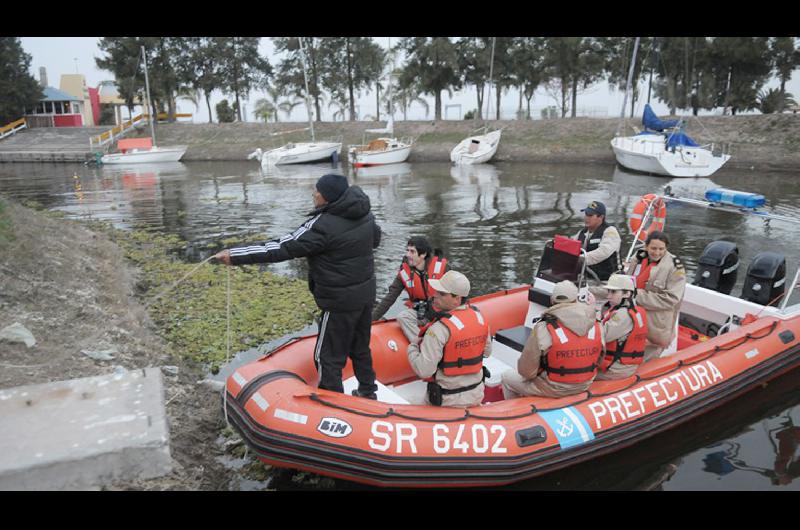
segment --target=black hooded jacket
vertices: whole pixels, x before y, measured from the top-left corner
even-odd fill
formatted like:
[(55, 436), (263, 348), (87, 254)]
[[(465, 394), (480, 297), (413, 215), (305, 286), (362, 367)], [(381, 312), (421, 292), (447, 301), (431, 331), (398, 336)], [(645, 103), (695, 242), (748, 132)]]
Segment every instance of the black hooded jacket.
[(278, 262), (306, 256), (309, 266), (309, 287), (320, 309), (337, 312), (361, 310), (365, 304), (374, 304), (376, 288), (374, 269), (373, 251), (380, 243), (381, 231), (370, 211), (370, 199), (359, 186), (349, 186), (338, 200), (326, 204), (310, 213), (312, 217), (294, 231), (280, 238), (269, 241), (262, 245), (242, 247), (231, 249), (231, 263), (235, 265)]

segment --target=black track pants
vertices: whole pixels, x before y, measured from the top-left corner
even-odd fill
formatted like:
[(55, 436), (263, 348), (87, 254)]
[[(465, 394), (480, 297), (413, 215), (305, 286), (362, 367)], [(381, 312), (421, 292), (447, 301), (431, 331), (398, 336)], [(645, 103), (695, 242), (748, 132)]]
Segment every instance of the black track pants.
[(360, 311), (346, 312), (323, 311), (319, 325), (319, 332), (315, 349), (314, 358), (319, 377), (318, 388), (339, 392), (343, 392), (342, 371), (349, 356), (352, 360), (355, 374), (359, 382), (359, 393), (369, 394), (377, 391), (369, 344), (371, 327), (372, 304), (367, 304)]

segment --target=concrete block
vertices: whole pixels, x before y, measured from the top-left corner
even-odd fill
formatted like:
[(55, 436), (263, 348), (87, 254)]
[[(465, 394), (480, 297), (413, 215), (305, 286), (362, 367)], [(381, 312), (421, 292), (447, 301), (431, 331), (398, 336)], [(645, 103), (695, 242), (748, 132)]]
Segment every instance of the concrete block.
[(162, 375), (159, 368), (148, 368), (128, 372), (0, 390), (0, 490), (61, 490), (96, 489), (113, 481), (155, 478), (172, 470)]

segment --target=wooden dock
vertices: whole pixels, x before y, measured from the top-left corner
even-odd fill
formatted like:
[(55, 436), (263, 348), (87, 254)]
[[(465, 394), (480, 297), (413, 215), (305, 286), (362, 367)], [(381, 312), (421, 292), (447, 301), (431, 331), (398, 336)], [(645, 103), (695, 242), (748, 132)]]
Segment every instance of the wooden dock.
[(90, 138), (106, 131), (111, 127), (64, 127), (62, 128), (40, 128), (24, 129), (0, 141), (0, 162), (83, 162), (94, 158), (94, 153), (102, 149), (90, 147)]

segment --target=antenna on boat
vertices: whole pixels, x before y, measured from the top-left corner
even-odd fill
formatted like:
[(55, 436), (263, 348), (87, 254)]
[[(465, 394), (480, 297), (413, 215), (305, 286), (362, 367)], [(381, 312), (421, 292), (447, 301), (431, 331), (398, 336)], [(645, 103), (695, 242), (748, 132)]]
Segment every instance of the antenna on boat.
[(142, 44), (141, 48), (144, 66), (145, 79), (146, 91), (146, 101), (148, 113), (150, 116), (149, 122), (150, 122), (151, 135), (152, 139), (153, 147), (156, 147), (156, 139), (154, 127), (154, 122), (155, 116), (152, 116), (153, 112), (150, 96), (149, 81), (145, 47)]
[(636, 61), (636, 57), (640, 40), (640, 37), (636, 37), (631, 63), (629, 69), (627, 80), (625, 93), (621, 110), (620, 119), (615, 133), (615, 137), (618, 137), (625, 118), (625, 114), (628, 97), (631, 87), (632, 79)]
[(307, 75), (306, 68), (305, 49), (303, 43), (302, 37), (298, 37), (299, 45), (301, 53), (301, 61), (302, 65), (306, 92), (305, 94), (305, 98), (311, 133), (312, 138), (312, 142), (315, 142), (315, 133), (313, 124), (313, 120), (311, 110), (309, 99), (309, 88)]

